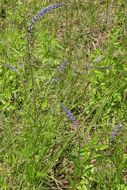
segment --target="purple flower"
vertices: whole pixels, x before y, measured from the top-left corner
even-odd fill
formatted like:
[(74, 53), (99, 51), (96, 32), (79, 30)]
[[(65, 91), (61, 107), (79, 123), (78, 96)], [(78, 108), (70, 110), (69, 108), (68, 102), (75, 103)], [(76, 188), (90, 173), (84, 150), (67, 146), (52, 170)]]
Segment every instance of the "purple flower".
[(60, 103), (60, 105), (61, 107), (68, 117), (72, 122), (76, 122), (76, 118), (74, 116), (70, 111), (70, 110), (67, 109), (63, 104), (64, 103)]
[(115, 125), (111, 135), (113, 139), (115, 138), (117, 134), (119, 129), (121, 126), (121, 124), (119, 123), (116, 125)]
[(62, 4), (53, 4), (55, 5), (51, 5), (44, 8), (33, 17), (32, 22), (29, 27), (28, 32), (31, 33), (33, 28), (33, 27), (38, 19), (45, 14), (53, 10), (54, 9), (58, 8), (64, 5)]
[(65, 68), (66, 65), (69, 64), (67, 61), (64, 61), (61, 65), (57, 66), (56, 70), (60, 73), (62, 73)]
[(57, 77), (56, 77), (52, 79), (51, 82), (52, 83), (57, 82), (61, 79)]
[(8, 64), (3, 64), (3, 66), (7, 67), (15, 72), (17, 72), (17, 69), (14, 67)]

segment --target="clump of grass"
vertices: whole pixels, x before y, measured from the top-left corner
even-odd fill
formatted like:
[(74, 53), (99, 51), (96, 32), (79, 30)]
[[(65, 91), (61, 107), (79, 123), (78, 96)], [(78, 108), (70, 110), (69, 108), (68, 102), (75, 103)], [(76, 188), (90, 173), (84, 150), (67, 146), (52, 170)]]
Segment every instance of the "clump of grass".
[[(126, 14), (127, 6), (125, 2), (121, 0), (119, 2), (101, 1), (97, 0), (93, 2), (81, 0), (80, 2), (70, 1), (63, 1), (66, 5), (66, 9), (63, 10), (63, 14), (54, 13), (53, 16), (48, 14), (43, 18), (42, 22), (38, 22), (43, 24), (43, 30), (38, 29), (34, 30), (35, 25), (44, 14), (63, 6), (63, 4), (58, 4), (47, 6), (46, 2), (40, 1), (36, 2), (32, 1), (27, 2), (14, 0), (13, 2), (2, 1), (2, 10), (4, 7), (5, 15), (1, 9), (0, 21), (2, 22), (0, 48), (2, 66), (0, 69), (2, 80), (1, 97), (2, 117), (0, 117), (0, 136), (1, 140), (0, 161), (0, 189), (54, 189), (95, 190), (126, 189), (127, 180), (126, 179), (127, 166), (126, 141), (127, 108), (126, 103), (126, 85), (127, 77), (126, 72), (127, 68), (126, 59)], [(45, 7), (33, 17), (28, 29), (27, 26), (28, 20), (33, 14), (33, 10), (38, 10), (38, 7)], [(24, 40), (27, 32), (27, 42)], [(67, 102), (67, 108), (64, 102)], [(52, 80), (56, 80), (55, 84)], [(62, 62), (66, 60), (69, 62)]]

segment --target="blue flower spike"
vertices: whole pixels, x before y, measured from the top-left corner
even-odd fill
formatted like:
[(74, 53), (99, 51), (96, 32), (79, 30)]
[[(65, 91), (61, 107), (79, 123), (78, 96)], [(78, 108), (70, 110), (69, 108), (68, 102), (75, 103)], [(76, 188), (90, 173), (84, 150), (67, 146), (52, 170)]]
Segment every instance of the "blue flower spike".
[(29, 27), (28, 31), (29, 35), (32, 31), (33, 27), (37, 21), (38, 21), (40, 17), (49, 12), (53, 10), (54, 9), (58, 8), (64, 5), (65, 4), (53, 4), (55, 5), (51, 5), (46, 7), (40, 10), (42, 11), (39, 12), (33, 17), (32, 22)]

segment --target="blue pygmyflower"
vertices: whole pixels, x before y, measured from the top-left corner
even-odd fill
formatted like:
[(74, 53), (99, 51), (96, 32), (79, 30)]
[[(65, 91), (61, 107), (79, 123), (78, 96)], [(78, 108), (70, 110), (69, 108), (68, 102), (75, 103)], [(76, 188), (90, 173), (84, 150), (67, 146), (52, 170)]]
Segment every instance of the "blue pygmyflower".
[(45, 14), (53, 10), (54, 9), (58, 8), (59, 7), (63, 6), (63, 4), (53, 4), (55, 5), (51, 5), (44, 8), (33, 17), (32, 22), (29, 27), (28, 32), (31, 33), (33, 28), (33, 27), (38, 19)]

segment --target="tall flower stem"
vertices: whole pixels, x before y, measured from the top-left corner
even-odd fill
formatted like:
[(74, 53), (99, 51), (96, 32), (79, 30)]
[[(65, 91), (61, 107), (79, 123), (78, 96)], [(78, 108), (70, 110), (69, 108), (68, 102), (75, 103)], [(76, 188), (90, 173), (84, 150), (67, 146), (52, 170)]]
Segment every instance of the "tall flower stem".
[(77, 175), (78, 175), (77, 181), (80, 176), (82, 171), (81, 170), (81, 154), (80, 156), (81, 148), (81, 140), (80, 136), (79, 125), (75, 117), (71, 111), (62, 104), (64, 103), (60, 103), (60, 106), (64, 112), (65, 112), (67, 116), (73, 123), (75, 127), (77, 132), (78, 142), (78, 157), (77, 155), (78, 161), (78, 166), (79, 164), (78, 169)]
[(37, 123), (38, 118), (37, 109), (37, 104), (36, 97), (35, 86), (34, 71), (32, 65), (33, 60), (32, 60), (31, 45), (31, 37), (29, 33), (27, 35), (27, 49), (28, 55), (27, 56), (30, 69), (31, 79), (32, 85), (33, 95), (34, 109), (34, 122), (35, 126), (38, 122)]
[(55, 5), (51, 5), (44, 8), (34, 16), (30, 25), (28, 29), (27, 38), (27, 44), (28, 60), (30, 68), (31, 75), (32, 87), (33, 93), (34, 109), (34, 124), (37, 124), (38, 122), (38, 115), (37, 102), (36, 93), (35, 86), (34, 71), (32, 65), (33, 60), (32, 59), (32, 51), (31, 47), (32, 37), (33, 28), (35, 24), (40, 18), (41, 17), (45, 14), (53, 10), (54, 9), (58, 8), (64, 5), (62, 4), (53, 4)]

